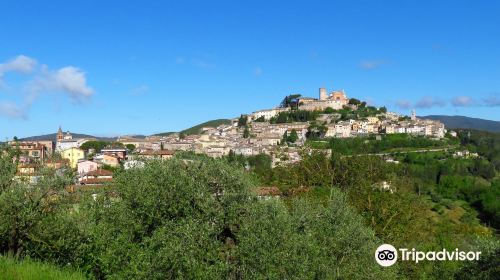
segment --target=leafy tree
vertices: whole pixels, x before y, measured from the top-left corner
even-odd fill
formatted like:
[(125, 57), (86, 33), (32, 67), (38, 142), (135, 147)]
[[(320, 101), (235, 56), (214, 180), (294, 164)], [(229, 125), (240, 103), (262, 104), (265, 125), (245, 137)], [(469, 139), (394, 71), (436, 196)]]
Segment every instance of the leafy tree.
[(286, 145), (288, 141), (288, 131), (285, 131), (282, 137), (281, 144), (282, 145)]
[(357, 105), (361, 104), (361, 101), (355, 98), (350, 98), (348, 103), (352, 105)]
[(135, 150), (136, 148), (134, 144), (127, 144), (126, 147), (130, 152), (131, 150), (131, 152)]
[(87, 152), (91, 149), (93, 149), (98, 153), (103, 149), (110, 145), (111, 143), (112, 142), (96, 140), (91, 140), (93, 141), (88, 141), (84, 143), (80, 146), (80, 148)]
[(264, 117), (265, 116), (262, 116), (254, 120), (256, 122), (265, 122), (266, 121)]
[(291, 133), (290, 134), (287, 139), (288, 142), (291, 143), (295, 143), (298, 139), (298, 135), (295, 129), (292, 129)]
[(335, 113), (335, 110), (331, 107), (327, 107), (324, 111), (325, 114), (331, 114)]
[(306, 136), (309, 139), (319, 139), (324, 137), (326, 133), (327, 129), (325, 125), (316, 123), (317, 122), (312, 122), (314, 123), (311, 123), (308, 129)]
[(243, 138), (249, 138), (250, 136), (250, 132), (247, 126), (245, 126), (243, 133)]
[(238, 120), (238, 125), (239, 127), (246, 126), (248, 121), (248, 116), (246, 115), (241, 115)]
[(280, 105), (283, 108), (290, 107), (294, 105), (295, 102), (296, 104), (296, 99), (297, 99), (302, 96), (299, 94), (293, 94), (285, 97), (282, 101)]
[(17, 151), (5, 144), (3, 145), (0, 144), (0, 194), (9, 186), (12, 184), (12, 180), (17, 170), (18, 156), (18, 149)]

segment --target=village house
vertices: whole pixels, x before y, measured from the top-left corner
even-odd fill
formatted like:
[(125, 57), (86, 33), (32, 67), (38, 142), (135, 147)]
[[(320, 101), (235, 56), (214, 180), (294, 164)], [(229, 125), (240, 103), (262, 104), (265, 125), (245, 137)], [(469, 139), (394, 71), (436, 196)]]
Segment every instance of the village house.
[(148, 159), (168, 159), (172, 157), (173, 157), (174, 153), (173, 151), (167, 150), (161, 150), (155, 151), (149, 150), (151, 151), (146, 151), (139, 154), (140, 157)]
[(47, 156), (47, 150), (46, 146), (36, 142), (11, 142), (11, 146), (18, 148), (21, 152), (21, 153), (30, 158), (37, 159), (35, 160), (43, 161)]
[(119, 158), (117, 156), (105, 154), (100, 154), (95, 156), (94, 155), (93, 161), (97, 162), (98, 163), (108, 165), (112, 167), (116, 167), (119, 166), (120, 162)]
[(101, 153), (105, 155), (110, 155), (115, 157), (119, 159), (120, 160), (125, 160), (127, 156), (127, 149), (123, 148), (103, 148), (105, 149), (101, 149)]
[(82, 160), (78, 162), (77, 167), (77, 171), (80, 176), (81, 176), (91, 171), (97, 170), (99, 166), (100, 165), (96, 162), (87, 160)]
[(102, 169), (98, 169), (89, 172), (84, 175), (80, 178), (80, 184), (85, 185), (100, 185), (111, 182), (113, 179), (113, 172), (108, 170)]
[(62, 158), (67, 159), (71, 168), (76, 168), (79, 160), (84, 159), (84, 152), (83, 150), (78, 148), (73, 147), (63, 150), (61, 153)]

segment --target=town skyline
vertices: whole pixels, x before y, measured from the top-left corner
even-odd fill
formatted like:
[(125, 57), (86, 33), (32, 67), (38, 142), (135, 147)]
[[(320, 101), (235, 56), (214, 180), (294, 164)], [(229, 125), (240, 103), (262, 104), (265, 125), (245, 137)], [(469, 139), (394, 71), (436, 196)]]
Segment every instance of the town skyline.
[[(284, 96), (295, 93), (314, 97), (318, 88), (343, 89), (352, 97), (358, 98), (376, 106), (386, 106), (389, 110), (407, 115), (415, 108), (420, 115), (460, 115), (499, 121), (500, 91), (499, 73), (500, 40), (493, 36), (500, 21), (495, 14), (499, 4), (482, 1), (467, 3), (420, 1), (416, 3), (366, 3), (362, 6), (338, 2), (331, 3), (311, 2), (306, 5), (256, 2), (235, 6), (223, 1), (193, 5), (174, 3), (141, 4), (108, 2), (95, 9), (98, 2), (76, 3), (70, 7), (58, 1), (47, 3), (5, 1), (0, 6), (6, 13), (0, 20), (0, 38), (11, 38), (0, 50), (0, 139), (46, 134), (61, 126), (75, 132), (101, 136), (115, 136), (129, 134), (149, 135), (169, 131), (178, 131), (212, 119), (230, 118), (262, 109), (275, 107)], [(195, 23), (188, 18), (198, 18)]]

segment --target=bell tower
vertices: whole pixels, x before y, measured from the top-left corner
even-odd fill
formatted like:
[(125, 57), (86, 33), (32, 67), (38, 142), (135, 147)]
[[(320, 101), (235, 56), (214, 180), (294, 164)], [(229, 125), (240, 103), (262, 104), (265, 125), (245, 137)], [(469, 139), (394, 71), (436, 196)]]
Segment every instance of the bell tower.
[(60, 125), (57, 133), (57, 142), (62, 142), (60, 141), (64, 139), (64, 135), (62, 131), (61, 127)]

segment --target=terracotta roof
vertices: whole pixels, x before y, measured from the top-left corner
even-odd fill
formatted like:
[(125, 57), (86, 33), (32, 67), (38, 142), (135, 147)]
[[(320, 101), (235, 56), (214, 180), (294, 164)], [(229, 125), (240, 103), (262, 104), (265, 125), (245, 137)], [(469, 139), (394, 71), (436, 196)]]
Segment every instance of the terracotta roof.
[(98, 169), (96, 170), (90, 171), (85, 175), (88, 176), (113, 176), (113, 172), (108, 170), (102, 169)]
[(113, 181), (113, 179), (111, 178), (87, 178), (89, 179), (84, 179), (80, 182), (82, 185), (91, 184), (100, 184), (107, 183)]

